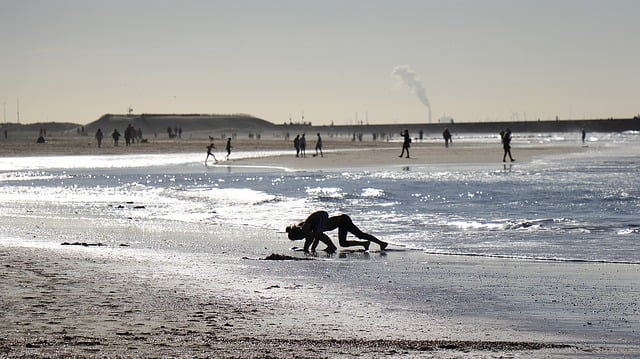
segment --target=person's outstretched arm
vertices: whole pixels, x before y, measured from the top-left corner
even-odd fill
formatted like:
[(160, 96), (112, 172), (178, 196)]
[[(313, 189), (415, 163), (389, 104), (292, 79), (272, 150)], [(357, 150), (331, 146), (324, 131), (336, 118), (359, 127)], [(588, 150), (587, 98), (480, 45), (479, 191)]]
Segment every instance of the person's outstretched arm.
[(327, 247), (323, 250), (329, 253), (333, 253), (336, 252), (337, 248), (328, 236), (324, 233), (319, 233), (315, 238), (314, 242), (314, 246), (312, 246), (311, 250), (315, 252), (315, 245), (317, 245), (319, 241), (322, 241)]
[(317, 243), (316, 237), (313, 233), (305, 237), (305, 242), (303, 248), (305, 253), (309, 253), (309, 249), (311, 245), (312, 248), (312, 252), (313, 250), (314, 252), (317, 245)]

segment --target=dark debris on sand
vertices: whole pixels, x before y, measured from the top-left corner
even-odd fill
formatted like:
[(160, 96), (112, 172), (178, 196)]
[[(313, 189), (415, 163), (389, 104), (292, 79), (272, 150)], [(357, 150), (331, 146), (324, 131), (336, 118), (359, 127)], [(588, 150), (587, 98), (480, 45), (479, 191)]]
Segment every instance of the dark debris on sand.
[(101, 243), (95, 243), (77, 242), (64, 242), (60, 244), (62, 245), (66, 245), (67, 246), (72, 245), (76, 246), (93, 247), (97, 247), (106, 246), (105, 244)]
[(312, 258), (302, 257), (297, 257), (272, 253), (264, 258), (264, 260), (312, 260)]

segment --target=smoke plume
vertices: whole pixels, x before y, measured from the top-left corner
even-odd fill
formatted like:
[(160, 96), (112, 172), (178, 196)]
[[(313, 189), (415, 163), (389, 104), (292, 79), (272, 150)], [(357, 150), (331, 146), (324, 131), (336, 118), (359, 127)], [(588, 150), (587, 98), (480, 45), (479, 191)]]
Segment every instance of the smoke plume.
[(426, 106), (429, 111), (429, 122), (431, 122), (431, 106), (428, 98), (426, 93), (426, 89), (414, 71), (407, 65), (401, 65), (395, 67), (392, 72), (392, 75), (397, 77), (401, 79), (416, 95), (421, 102)]

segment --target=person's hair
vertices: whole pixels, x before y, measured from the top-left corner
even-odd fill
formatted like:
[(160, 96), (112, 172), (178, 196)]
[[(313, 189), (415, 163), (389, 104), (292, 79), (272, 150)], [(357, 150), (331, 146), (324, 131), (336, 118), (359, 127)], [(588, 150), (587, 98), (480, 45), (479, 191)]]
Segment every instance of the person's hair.
[(291, 240), (299, 240), (303, 238), (302, 233), (302, 228), (295, 224), (292, 224), (286, 227), (286, 231), (288, 234), (288, 238)]

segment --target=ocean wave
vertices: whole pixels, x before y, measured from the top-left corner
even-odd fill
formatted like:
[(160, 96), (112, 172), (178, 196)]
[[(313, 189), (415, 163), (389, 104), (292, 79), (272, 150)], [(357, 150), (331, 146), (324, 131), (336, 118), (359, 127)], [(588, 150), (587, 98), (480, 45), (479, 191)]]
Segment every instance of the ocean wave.
[(504, 228), (504, 223), (496, 223), (475, 221), (459, 220), (455, 220), (446, 223), (447, 225), (458, 228), (464, 230), (476, 230), (481, 229), (498, 230)]
[[(202, 153), (176, 153), (174, 154), (137, 154), (115, 155), (78, 155), (38, 157), (34, 156), (28, 157), (8, 157), (0, 158), (0, 171), (36, 170), (43, 169), (88, 169), (131, 168), (158, 167), (175, 165), (200, 164), (203, 158)], [(234, 159), (248, 158), (256, 158), (280, 155), (290, 153), (287, 151), (240, 151), (233, 154)]]
[(306, 190), (307, 195), (314, 199), (319, 200), (335, 200), (344, 199), (345, 195), (342, 189), (337, 187), (315, 187), (311, 188), (307, 187)]
[(66, 174), (61, 174), (55, 175), (44, 172), (36, 171), (26, 171), (24, 172), (12, 171), (8, 172), (0, 173), (0, 182), (23, 181), (29, 181), (56, 180), (67, 179), (72, 177)]
[(551, 228), (551, 225), (566, 222), (571, 222), (572, 220), (564, 218), (542, 218), (544, 219), (522, 220), (515, 221), (509, 220), (489, 221), (467, 220), (456, 220), (446, 221), (442, 224), (465, 230), (510, 230), (533, 229)]
[(552, 262), (577, 263), (591, 263), (614, 264), (640, 265), (640, 261), (626, 260), (604, 259), (576, 258), (570, 258), (546, 256), (534, 256), (510, 254), (483, 253), (475, 252), (449, 251), (450, 250), (422, 250), (422, 252), (426, 254), (451, 256), (474, 257), (493, 258), (517, 260), (531, 261)]
[(640, 234), (640, 225), (630, 225), (627, 228), (619, 229), (616, 234), (623, 235)]
[(201, 188), (191, 189), (177, 191), (173, 191), (172, 196), (186, 201), (207, 202), (213, 205), (256, 205), (266, 203), (276, 202), (280, 200), (278, 196), (261, 191), (248, 188), (230, 188), (205, 187)]
[(364, 188), (361, 193), (361, 197), (370, 198), (384, 198), (385, 196), (385, 191), (381, 189), (371, 188)]

